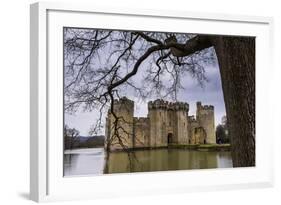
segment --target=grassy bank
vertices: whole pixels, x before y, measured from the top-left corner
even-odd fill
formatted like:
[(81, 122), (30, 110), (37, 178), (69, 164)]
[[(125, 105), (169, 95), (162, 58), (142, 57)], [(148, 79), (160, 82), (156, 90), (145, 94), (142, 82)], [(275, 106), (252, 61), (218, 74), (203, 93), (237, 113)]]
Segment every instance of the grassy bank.
[(231, 147), (231, 145), (229, 144), (172, 144), (167, 147), (172, 148), (178, 148), (185, 149), (205, 151), (230, 151)]

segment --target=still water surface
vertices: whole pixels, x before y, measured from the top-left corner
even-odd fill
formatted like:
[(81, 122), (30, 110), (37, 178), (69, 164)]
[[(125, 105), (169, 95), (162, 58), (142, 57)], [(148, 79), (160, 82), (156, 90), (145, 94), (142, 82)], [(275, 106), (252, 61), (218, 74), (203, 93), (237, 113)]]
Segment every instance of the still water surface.
[(120, 152), (110, 153), (107, 165), (105, 160), (106, 154), (103, 148), (93, 148), (89, 149), (84, 149), (66, 150), (64, 154), (64, 176), (83, 175), (97, 175), (107, 173), (115, 173), (138, 172), (158, 171), (177, 170), (199, 169), (214, 168), (228, 168), (232, 167), (232, 161), (230, 152), (217, 152), (197, 151), (181, 149), (168, 149), (146, 150), (140, 150), (132, 152), (130, 159), (130, 161), (127, 152)]

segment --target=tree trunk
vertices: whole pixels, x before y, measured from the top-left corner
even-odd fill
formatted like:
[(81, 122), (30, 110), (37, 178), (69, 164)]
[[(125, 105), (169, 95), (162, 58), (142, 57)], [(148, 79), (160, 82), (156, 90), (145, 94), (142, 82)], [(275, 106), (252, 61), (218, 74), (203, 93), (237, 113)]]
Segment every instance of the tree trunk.
[(228, 123), (229, 134), (231, 138), (233, 166), (236, 167), (242, 167), (255, 166), (255, 38), (251, 37), (226, 37), (221, 36), (217, 37), (212, 37), (212, 43), (215, 49), (219, 64), (225, 103)]

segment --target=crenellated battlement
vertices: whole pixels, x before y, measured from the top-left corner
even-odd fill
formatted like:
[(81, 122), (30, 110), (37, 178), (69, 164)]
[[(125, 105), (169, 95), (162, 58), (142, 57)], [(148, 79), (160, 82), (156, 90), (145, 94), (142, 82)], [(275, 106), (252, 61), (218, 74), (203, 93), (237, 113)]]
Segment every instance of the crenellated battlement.
[(119, 99), (115, 99), (114, 102), (115, 105), (121, 105), (119, 104), (124, 105), (134, 105), (134, 101), (131, 100), (126, 97), (123, 97)]
[(197, 104), (197, 110), (204, 110), (209, 111), (207, 110), (214, 111), (214, 106), (212, 105), (202, 105), (202, 103), (200, 102), (195, 103)]
[(147, 123), (148, 122), (148, 118), (146, 117), (134, 117), (134, 122), (137, 123)]
[(197, 122), (197, 121), (194, 115), (190, 115), (192, 116), (188, 116), (188, 121), (191, 122)]
[(148, 104), (148, 109), (150, 110), (154, 109), (171, 110), (178, 111), (176, 110), (188, 111), (189, 109), (189, 105), (188, 103), (180, 102), (170, 102), (158, 99), (154, 101), (149, 101)]
[[(114, 102), (114, 108), (115, 112), (120, 112), (127, 111), (131, 112), (131, 115), (133, 115), (134, 109), (134, 101), (131, 100), (125, 97), (123, 97), (119, 99), (115, 99)], [(109, 108), (108, 111), (108, 115), (112, 114), (111, 113), (111, 108)]]

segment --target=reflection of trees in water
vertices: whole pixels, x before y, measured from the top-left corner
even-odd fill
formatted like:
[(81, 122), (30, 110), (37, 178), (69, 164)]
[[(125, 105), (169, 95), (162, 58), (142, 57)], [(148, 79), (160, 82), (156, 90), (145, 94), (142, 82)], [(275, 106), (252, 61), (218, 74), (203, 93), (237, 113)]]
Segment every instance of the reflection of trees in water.
[(78, 175), (118, 173), (146, 172), (155, 171), (183, 170), (213, 168), (230, 168), (233, 166), (230, 152), (217, 152), (193, 151), (181, 149), (168, 149), (146, 150), (142, 150), (131, 152), (136, 158), (130, 161), (126, 152), (111, 152), (107, 157), (105, 152), (101, 151), (84, 149), (73, 152), (73, 154), (68, 153), (64, 154), (64, 176)]
[(63, 174), (65, 177), (66, 173), (66, 169), (67, 169), (73, 166), (73, 164), (75, 164), (77, 160), (77, 155), (69, 154), (64, 154), (64, 159)]
[(105, 152), (105, 156), (104, 171), (105, 174), (109, 173), (118, 172), (134, 172), (138, 170), (143, 170), (143, 167), (144, 163), (139, 160), (138, 159), (135, 152), (131, 151), (120, 151), (116, 152)]
[(71, 164), (73, 160), (73, 154), (64, 154), (64, 163), (67, 164)]
[(157, 171), (180, 170), (196, 169), (217, 168), (219, 165), (217, 161), (223, 159), (220, 157), (226, 156), (226, 154), (221, 154), (217, 152), (196, 151), (192, 151), (176, 149), (158, 149), (156, 150), (151, 150), (133, 151), (128, 153), (123, 151), (106, 153), (105, 162), (104, 173), (115, 173), (138, 172)]

